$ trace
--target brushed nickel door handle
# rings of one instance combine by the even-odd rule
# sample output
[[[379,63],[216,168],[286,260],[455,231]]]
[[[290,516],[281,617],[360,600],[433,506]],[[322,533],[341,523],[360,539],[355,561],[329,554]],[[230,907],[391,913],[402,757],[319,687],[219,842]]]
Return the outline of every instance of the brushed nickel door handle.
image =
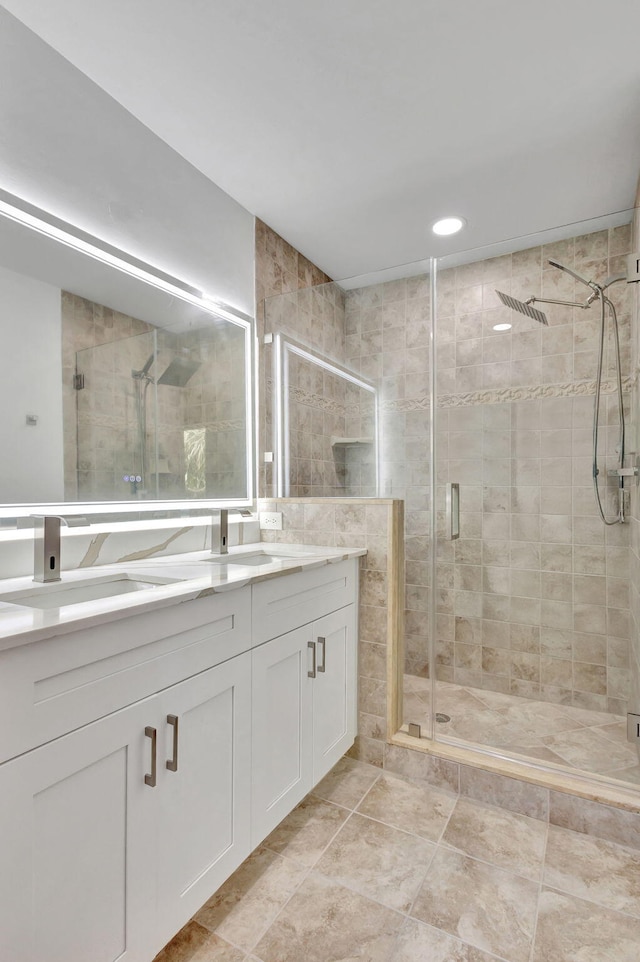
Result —
[[[310,678],[316,678],[316,647],[314,641],[309,641],[307,645],[308,649],[311,649],[312,653],[312,669],[307,673]]]
[[[151,774],[145,774],[144,779],[145,784],[151,787],[155,787],[157,779],[157,730],[153,727],[147,726],[145,729],[145,736],[151,739]]]
[[[446,527],[448,540],[455,540],[459,538],[460,534],[460,514],[459,483],[448,482],[446,486]]]
[[[326,641],[325,637],[319,636],[317,640],[317,645],[321,646],[321,650],[322,658],[321,664],[318,665],[317,670],[320,673],[324,673],[326,670]]]
[[[166,769],[173,772],[178,772],[178,751],[179,729],[179,717],[170,713],[166,718],[167,724],[173,727],[173,751],[172,758],[166,761]]]

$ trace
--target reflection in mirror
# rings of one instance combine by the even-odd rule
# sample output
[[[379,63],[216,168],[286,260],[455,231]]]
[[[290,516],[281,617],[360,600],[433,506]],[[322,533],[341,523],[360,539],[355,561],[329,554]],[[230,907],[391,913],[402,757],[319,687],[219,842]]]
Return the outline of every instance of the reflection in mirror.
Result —
[[[64,379],[65,491],[65,500],[96,501],[143,499],[233,498],[246,488],[245,396],[244,369],[245,338],[243,329],[219,321],[204,329],[175,333],[153,329],[74,351],[74,340],[80,344],[87,331],[87,317],[97,307],[81,298],[65,294],[62,301],[70,310],[69,326],[63,311],[64,362],[68,374]],[[132,331],[141,326],[140,322],[119,317],[111,330],[130,320]]]
[[[205,300],[199,292],[139,262],[120,262],[111,249],[106,256],[77,248],[71,234],[51,235],[47,224],[40,230],[8,214],[5,202],[0,204],[0,311],[4,356],[2,441],[7,467],[0,476],[0,501],[4,506],[42,504],[167,501],[177,506],[200,500],[251,500],[251,320]]]
[[[376,497],[378,492],[377,390],[373,384],[280,334],[274,337],[276,420],[276,470],[279,497]]]

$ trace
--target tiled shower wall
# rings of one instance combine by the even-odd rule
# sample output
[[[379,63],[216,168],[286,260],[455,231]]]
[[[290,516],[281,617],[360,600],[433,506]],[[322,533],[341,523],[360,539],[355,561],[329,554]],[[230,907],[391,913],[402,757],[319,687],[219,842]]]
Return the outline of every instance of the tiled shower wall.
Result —
[[[461,483],[461,539],[441,542],[438,572],[437,676],[444,680],[576,706],[619,713],[626,711],[629,679],[629,643],[628,526],[605,526],[597,515],[591,482],[592,420],[600,315],[598,303],[588,311],[567,307],[540,305],[549,319],[549,328],[501,306],[495,288],[524,300],[528,295],[583,301],[589,290],[546,262],[551,258],[597,281],[625,270],[631,228],[623,226],[447,270],[439,273],[438,361],[439,399],[437,432],[439,505],[443,505],[445,481]],[[606,511],[615,517],[615,482],[606,480],[606,468],[614,468],[618,435],[616,401],[613,391],[614,358],[610,334],[605,347],[605,388],[600,445],[601,486],[607,489]],[[619,317],[627,414],[629,405],[630,343],[630,290],[624,283],[610,289]],[[514,325],[509,332],[495,333],[492,325],[506,321]]]
[[[582,301],[588,290],[546,262],[551,257],[598,281],[625,270],[631,230],[625,226],[438,272],[438,388],[437,435],[439,550],[437,577],[437,676],[442,680],[600,710],[625,712],[629,677],[628,527],[605,527],[596,514],[591,483],[591,430],[600,310],[548,307],[549,328],[501,306],[495,288],[523,299],[531,295]],[[428,674],[427,645],[429,524],[428,278],[418,277],[347,292],[346,310],[348,364],[380,382],[382,401],[382,494],[406,499],[406,671]],[[612,393],[613,353],[610,335],[605,346],[606,397],[603,402],[600,453],[609,514],[615,513],[615,484],[604,480],[606,469],[614,467],[618,436],[616,402]],[[610,290],[619,312],[627,410],[629,402],[630,289],[619,284]],[[443,507],[446,481],[461,485],[461,538],[447,542]],[[514,325],[509,332],[495,333],[493,324],[506,321]]]
[[[405,503],[405,569],[406,591],[405,629],[405,662],[408,673],[426,674],[428,669],[429,538],[429,452],[430,436],[429,359],[430,321],[429,278],[422,275],[350,291],[346,294],[346,349],[348,366],[377,383],[380,397],[380,492],[383,496],[403,499]]]
[[[264,334],[283,330],[282,325],[286,323],[286,332],[302,341],[307,332],[315,338],[308,346],[318,345],[321,351],[324,344],[324,323],[314,322],[310,288],[331,283],[331,279],[264,223],[256,218],[255,238],[256,331],[258,340],[259,371],[258,428],[259,447],[258,458],[258,493],[264,496],[273,494],[273,464],[264,460],[264,452],[273,450],[272,391],[272,349],[264,344]],[[333,330],[338,354],[336,361],[342,358],[341,345],[345,336],[339,314],[328,326]],[[304,291],[300,303],[296,297],[279,299],[277,295],[294,295],[298,291]],[[274,317],[265,320],[267,298]],[[288,318],[281,317],[278,305],[280,301]]]

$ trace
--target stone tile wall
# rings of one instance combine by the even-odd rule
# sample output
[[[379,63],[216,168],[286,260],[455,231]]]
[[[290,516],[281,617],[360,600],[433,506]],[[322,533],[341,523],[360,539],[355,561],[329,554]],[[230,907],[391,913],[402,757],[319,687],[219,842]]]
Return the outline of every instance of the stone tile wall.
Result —
[[[274,449],[271,393],[273,389],[272,376],[272,350],[264,344],[264,334],[282,330],[303,342],[306,334],[312,340],[305,343],[322,351],[325,344],[325,328],[327,329],[326,342],[337,350],[336,360],[341,360],[344,334],[340,305],[329,307],[317,289],[327,284],[327,290],[334,296],[331,279],[264,223],[256,218],[255,237],[256,331],[258,342],[259,387],[258,410],[258,491],[262,496],[273,494],[273,464],[264,462],[264,452]],[[284,298],[277,295],[293,295]],[[297,291],[303,292],[298,299]]]
[[[588,310],[540,305],[550,320],[547,328],[499,304],[495,288],[524,300],[530,295],[581,301],[589,291],[568,275],[547,265],[550,257],[597,281],[625,270],[631,230],[628,226],[602,231],[441,272],[438,279],[438,424],[437,431],[440,531],[444,534],[444,481],[458,481],[461,486],[461,539],[439,543],[438,590],[438,677],[449,681],[592,709],[626,712],[629,676],[628,526],[605,526],[597,515],[591,484],[592,416],[600,320],[598,304]],[[605,345],[605,385],[600,432],[600,466],[608,516],[616,516],[615,482],[605,482],[605,469],[614,467],[618,436],[616,399],[613,394],[614,355],[610,330]],[[626,407],[629,403],[630,347],[630,289],[622,283],[609,290],[619,315]],[[494,323],[511,322],[511,331],[495,333]]]
[[[346,349],[348,366],[377,383],[380,397],[380,473],[381,495],[404,499],[405,507],[406,596],[405,601],[405,650],[406,668],[409,673],[427,674],[428,666],[429,546],[430,422],[429,373],[430,307],[429,277],[422,275],[346,292]]]

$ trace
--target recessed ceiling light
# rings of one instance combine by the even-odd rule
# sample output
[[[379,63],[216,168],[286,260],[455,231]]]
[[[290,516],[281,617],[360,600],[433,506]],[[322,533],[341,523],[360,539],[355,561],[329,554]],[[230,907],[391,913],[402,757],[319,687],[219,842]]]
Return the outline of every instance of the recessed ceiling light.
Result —
[[[510,323],[500,323],[493,326],[493,330],[496,331],[501,332],[509,330],[513,327]]]
[[[458,216],[452,216],[437,220],[432,226],[432,231],[436,234],[442,236],[446,236],[454,234],[460,231],[465,225],[465,220]]]

